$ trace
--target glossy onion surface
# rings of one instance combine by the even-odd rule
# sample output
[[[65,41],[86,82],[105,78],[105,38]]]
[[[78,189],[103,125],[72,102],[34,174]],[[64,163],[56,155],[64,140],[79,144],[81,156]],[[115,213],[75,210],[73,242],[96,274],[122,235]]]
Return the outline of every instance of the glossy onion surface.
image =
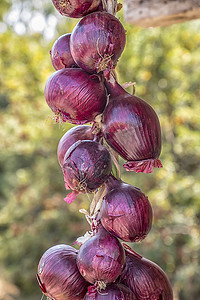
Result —
[[[71,68],[67,68],[54,72],[49,78],[46,83],[45,88],[45,95],[46,101],[48,105],[58,118],[60,117],[64,123],[66,121],[76,124],[83,124],[87,122],[93,121],[98,114],[102,113],[107,102],[107,98],[105,88],[100,76],[96,75],[91,75],[82,70],[78,68],[73,69]]]
[[[161,131],[158,117],[152,107],[145,101],[135,96],[127,93],[116,81],[114,85],[106,83],[107,88],[110,95],[110,100],[103,114],[102,130],[106,141],[121,157],[128,161],[124,166],[127,171],[131,171],[149,173],[153,171],[153,167],[162,167],[160,160],[158,158],[161,151]]]
[[[152,222],[152,208],[150,203],[147,197],[137,188],[120,180],[115,179],[112,175],[106,182],[106,193],[103,199],[102,205],[100,210],[101,222],[105,229],[115,236],[127,242],[137,242],[143,240],[149,232],[151,228]]]
[[[104,12],[96,12],[91,14],[90,14],[83,18],[79,22],[75,27],[72,32],[70,42],[70,47],[72,55],[74,59],[78,66],[90,73],[99,72],[104,70],[108,68],[112,68],[116,65],[117,61],[121,54],[124,48],[125,44],[125,31],[122,25],[118,19],[112,15],[108,13]]]
[[[66,188],[74,190],[77,192],[90,193],[94,191],[101,186],[110,174],[112,166],[111,158],[109,153],[107,149],[102,145],[95,141],[83,140],[85,141],[79,141],[72,145],[68,150],[65,155],[63,162],[63,171],[65,184]],[[73,195],[69,195],[65,201],[69,203],[72,198],[68,198]]]
[[[62,300],[79,300],[83,298],[87,290],[88,285],[89,285],[81,275],[77,267],[76,260],[78,251],[72,247],[68,245],[61,244],[52,247],[47,250],[43,255],[40,260],[38,267],[38,271],[37,276],[38,282],[42,291],[47,297],[51,299]]]
[[[114,283],[110,284],[104,289],[100,291],[95,290],[95,287],[93,292],[91,287],[88,288],[88,293],[85,295],[84,300],[137,300],[131,290],[125,286],[121,284],[117,284]]]
[[[93,140],[94,138],[94,136],[92,132],[92,127],[88,125],[79,125],[70,129],[63,135],[58,144],[57,151],[57,155],[60,166],[62,167],[64,157],[68,149],[76,142],[80,140]]]
[[[126,247],[125,254],[126,252],[126,263],[121,275],[119,281],[129,287],[133,291],[136,296],[137,300],[173,300],[173,294],[172,290],[171,285],[164,271],[156,264],[149,260],[144,258],[135,252],[125,245]]]
[[[104,282],[105,284],[110,283],[115,281],[121,273],[123,267],[125,262],[124,250],[121,244],[118,239],[113,236],[109,233],[100,225],[98,228],[98,232],[81,246],[77,258],[77,264],[80,272],[85,279],[89,282],[93,284],[98,281]]]
[[[52,0],[53,3],[55,7],[60,13],[60,14],[68,17],[77,18],[83,17],[83,16],[87,15],[87,14],[97,10],[99,6],[101,1],[99,0],[56,0]]]
[[[59,70],[64,68],[68,68],[77,67],[76,63],[75,63],[71,54],[70,47],[70,38],[71,34],[68,33],[61,36],[55,41],[50,52],[50,53],[52,64],[55,70]]]

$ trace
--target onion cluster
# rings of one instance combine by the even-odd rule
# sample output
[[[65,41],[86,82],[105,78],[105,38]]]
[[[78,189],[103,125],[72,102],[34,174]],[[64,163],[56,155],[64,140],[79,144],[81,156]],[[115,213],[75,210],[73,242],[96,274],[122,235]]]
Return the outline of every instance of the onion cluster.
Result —
[[[75,18],[83,17],[77,24],[71,34],[67,33],[59,37],[54,43],[50,52],[52,64],[56,71],[48,78],[45,88],[45,97],[48,105],[55,115],[56,121],[69,122],[77,125],[66,132],[59,141],[57,149],[58,161],[62,170],[66,190],[70,190],[65,199],[66,203],[71,203],[81,193],[94,193],[93,201],[90,207],[90,214],[86,212],[86,217],[91,226],[90,230],[84,237],[77,239],[79,250],[65,244],[53,246],[44,253],[39,262],[37,277],[39,285],[42,291],[49,299],[60,300],[94,299],[99,300],[173,300],[173,295],[170,283],[165,273],[155,264],[136,253],[123,242],[138,242],[143,240],[151,230],[153,215],[152,207],[147,196],[138,188],[126,183],[112,175],[112,167],[114,163],[119,172],[118,155],[125,159],[124,168],[128,171],[151,173],[154,167],[162,167],[159,157],[161,150],[161,131],[158,116],[152,107],[146,102],[138,97],[127,93],[117,81],[114,70],[125,46],[126,37],[124,28],[119,20],[113,15],[117,10],[117,2],[110,0],[52,0],[55,7],[62,15]],[[91,125],[82,125],[90,121]],[[114,6],[110,9],[110,3]]]

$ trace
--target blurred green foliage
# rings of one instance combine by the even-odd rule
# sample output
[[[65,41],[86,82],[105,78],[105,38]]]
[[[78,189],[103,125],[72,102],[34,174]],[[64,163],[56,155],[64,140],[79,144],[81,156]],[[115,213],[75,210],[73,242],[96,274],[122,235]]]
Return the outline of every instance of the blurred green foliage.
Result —
[[[0,36],[0,138],[1,144],[0,167],[0,279],[5,281],[4,287],[8,286],[7,292],[1,299],[39,299],[41,295],[35,276],[39,259],[46,249],[58,243],[72,244],[78,236],[83,235],[89,228],[84,216],[79,213],[80,208],[89,209],[89,197],[79,197],[74,203],[67,205],[63,200],[66,194],[61,170],[57,161],[56,150],[59,139],[72,125],[67,124],[60,126],[53,121],[53,116],[44,99],[44,88],[47,78],[54,72],[48,53],[54,41],[59,35],[72,31],[74,25],[77,21],[59,18],[56,30],[56,36],[50,41],[45,40],[42,34],[27,33],[18,36],[10,25]],[[123,23],[127,31],[127,44],[117,67],[119,82],[136,81],[136,95],[148,101],[159,115],[162,131],[162,139],[163,143],[161,157],[163,168],[156,170],[151,174],[136,174],[122,170],[122,179],[140,188],[149,198],[152,204],[154,213],[154,223],[151,231],[145,240],[139,244],[131,245],[136,251],[160,265],[169,277],[174,289],[175,300],[200,300],[200,195],[200,132],[200,109],[199,105],[200,93],[200,22],[199,20],[163,28],[153,28],[143,29]],[[51,4],[44,1],[45,5],[40,13],[57,15]],[[11,3],[5,0],[0,2],[1,19]],[[11,291],[10,284],[13,284],[13,296],[7,296]],[[28,2],[33,11],[32,1]]]

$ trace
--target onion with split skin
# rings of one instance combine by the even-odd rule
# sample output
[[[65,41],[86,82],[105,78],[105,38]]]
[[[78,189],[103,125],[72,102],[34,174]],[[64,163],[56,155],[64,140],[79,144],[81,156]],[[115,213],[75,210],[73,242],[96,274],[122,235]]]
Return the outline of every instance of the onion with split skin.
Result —
[[[102,129],[103,134],[106,141],[119,155],[127,161],[123,166],[127,171],[131,171],[147,173],[151,173],[153,171],[153,167],[163,167],[158,157],[159,157],[161,150],[161,132],[159,120],[157,115],[151,106],[143,100],[135,96],[128,93],[115,81],[106,80],[105,84],[108,92],[110,95],[110,100],[103,114]]]
[[[89,73],[98,73],[107,69],[111,69],[115,67],[119,58],[122,53],[125,46],[125,31],[122,25],[118,19],[112,15],[106,12],[95,12],[88,15],[79,21],[79,22],[75,27],[72,32],[70,40],[70,47],[73,58],[77,65]]]
[[[57,155],[59,163],[62,168],[63,164],[63,160],[66,153],[69,148],[76,142],[80,140],[93,140],[95,137],[93,133],[92,132],[92,127],[88,125],[79,125],[70,129],[63,135],[58,144],[57,151]]]
[[[106,189],[106,193],[103,199],[102,205],[100,210],[100,214],[101,222],[105,229],[115,236],[127,242],[138,242],[144,239],[149,232],[151,228],[152,224],[152,216],[153,214],[151,205],[147,197],[137,188],[120,180],[118,180],[114,177],[111,174],[105,183]]]
[[[64,68],[66,69],[59,70],[53,73],[48,79],[45,86],[45,95],[46,101],[48,105],[54,113],[57,121],[60,119],[64,122],[68,121],[69,122],[75,124],[83,124],[89,122],[94,121],[95,117],[103,112],[104,109],[107,102],[107,96],[105,88],[102,77],[96,74],[91,75],[84,71],[79,68]]]
[[[55,7],[59,12],[62,15],[68,17],[76,18],[80,18],[94,11],[98,10],[102,10],[102,7],[101,0],[52,0],[53,3]]]
[[[75,63],[71,54],[70,47],[70,36],[71,36],[70,32],[59,37],[54,43],[51,50],[50,49],[50,53],[52,64],[55,70],[59,70],[65,68],[70,68],[77,67],[76,63]]]
[[[71,203],[76,197],[80,193],[92,193],[103,184],[110,174],[112,168],[112,164],[110,155],[108,151],[104,146],[99,143],[95,141],[87,140],[79,140],[70,147],[66,153],[63,161],[63,165],[62,170],[63,172],[66,189],[71,189],[74,191],[68,194],[65,200],[67,203]]]
[[[78,251],[72,247],[64,244],[59,244],[61,245],[56,245],[50,248],[44,253],[39,262],[38,266],[38,270],[37,277],[39,285],[42,291],[49,299],[60,300],[79,300],[83,299],[89,285],[81,275],[77,267],[76,261],[77,257]]]
[[[105,289],[106,285],[109,283],[115,282],[121,273],[125,262],[124,250],[119,240],[105,230],[100,223],[96,229],[97,233],[88,240],[80,247],[79,252],[77,258],[77,265],[82,276],[89,282],[97,285],[97,290]]]
[[[135,252],[127,245],[123,244],[125,249],[126,257],[126,263],[124,268],[119,278],[119,282],[125,285],[131,289],[136,296],[137,300],[173,300],[173,293],[171,285],[167,276],[165,273],[158,265],[147,259],[146,259]]]

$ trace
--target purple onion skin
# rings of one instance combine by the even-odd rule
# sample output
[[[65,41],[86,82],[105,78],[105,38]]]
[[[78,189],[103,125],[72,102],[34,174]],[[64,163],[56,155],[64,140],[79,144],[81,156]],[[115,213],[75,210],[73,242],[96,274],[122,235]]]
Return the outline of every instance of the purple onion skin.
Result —
[[[158,158],[161,151],[161,131],[158,117],[152,107],[145,101],[135,96],[128,93],[116,82],[113,84],[107,81],[106,84],[107,89],[110,96],[110,100],[103,114],[102,131],[105,139],[110,146],[123,158],[128,161],[124,166],[127,171],[131,171],[147,173],[151,173],[153,171],[153,167],[162,167],[160,160]]]
[[[131,290],[125,286],[121,284],[112,283],[105,288],[105,290],[98,291],[91,293],[89,292],[90,286],[88,289],[88,294],[87,292],[83,300],[91,300],[89,299],[96,300],[138,300],[134,297],[136,296],[131,292]]]
[[[58,144],[57,151],[57,155],[59,163],[62,168],[63,164],[63,160],[66,153],[69,148],[76,142],[80,140],[92,140],[94,139],[94,135],[92,132],[92,127],[88,125],[79,125],[70,129],[63,135]]]
[[[123,268],[125,261],[124,249],[118,239],[113,236],[105,230],[100,223],[97,233],[83,244],[80,248],[77,258],[77,264],[80,272],[85,279],[90,283],[94,284],[98,281],[103,281],[105,284],[113,282],[119,277]]]
[[[83,140],[75,143],[69,148],[65,155],[62,168],[64,176],[64,180],[67,186],[71,189],[77,191],[90,193],[94,191],[101,186],[110,174],[112,166],[111,158],[109,153],[107,149],[102,145],[95,141]]]
[[[52,0],[53,3],[55,7],[59,12],[62,15],[68,17],[76,18],[80,18],[94,11],[98,10],[102,10],[101,0],[71,0],[70,2],[67,0]]]
[[[77,65],[89,73],[98,73],[104,70],[109,69],[115,67],[116,63],[124,49],[126,40],[125,31],[122,25],[117,18],[110,14],[106,12],[95,12],[88,15],[79,21],[79,22],[75,27],[72,32],[70,40],[70,47],[73,58]]]
[[[106,187],[106,195],[104,196],[100,212],[101,222],[105,229],[115,236],[127,242],[137,242],[143,240],[149,232],[151,228],[152,224],[152,218],[153,214],[151,205],[148,199],[139,189],[128,184],[111,176],[110,175],[108,179],[105,183]]]
[[[37,277],[39,285],[43,292],[48,298],[58,300],[78,300],[83,299],[86,292],[89,284],[81,275],[77,267],[76,260],[78,251],[72,247],[68,245],[60,244],[50,248],[45,252],[41,258],[38,266],[38,270]]]
[[[136,296],[137,300],[173,300],[173,293],[171,285],[164,271],[156,264],[149,260],[144,258],[135,252],[128,246],[124,245],[126,248],[125,252],[126,254],[126,263],[121,275],[120,274],[119,282],[125,285],[131,289]]]
[[[61,36],[55,41],[50,52],[50,53],[52,64],[55,70],[59,70],[65,68],[70,68],[77,67],[76,63],[75,63],[71,54],[70,47],[70,38],[71,34],[69,33]]]
[[[107,101],[107,97],[105,87],[103,82],[100,76],[96,75],[91,75],[84,71],[78,68],[64,68],[66,69],[59,70],[53,73],[48,79],[45,86],[45,95],[46,101],[48,105],[55,114],[57,116],[61,118],[63,122],[67,121],[74,124],[82,124],[93,121],[97,115],[101,114],[105,107]]]

